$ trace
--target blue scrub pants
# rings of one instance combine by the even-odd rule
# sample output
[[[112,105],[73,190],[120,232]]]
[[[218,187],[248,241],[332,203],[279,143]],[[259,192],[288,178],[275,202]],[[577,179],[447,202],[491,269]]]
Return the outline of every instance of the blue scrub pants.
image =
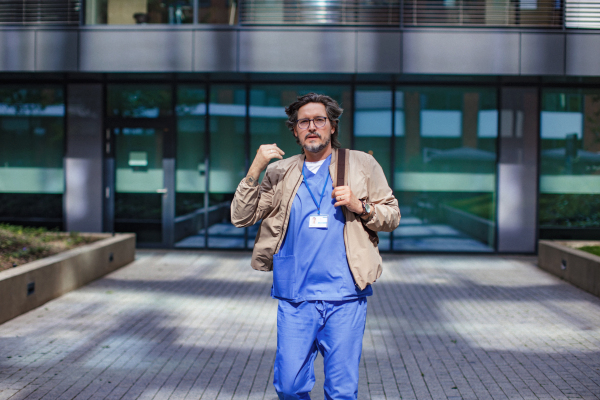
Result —
[[[279,300],[277,323],[277,349],[274,367],[274,385],[280,400],[302,399],[310,400],[309,393],[315,384],[314,361],[318,350],[323,355],[325,379],[324,388],[326,400],[356,400],[358,391],[359,369],[366,318],[367,304],[366,296],[355,300],[343,301],[308,301],[295,303]]]

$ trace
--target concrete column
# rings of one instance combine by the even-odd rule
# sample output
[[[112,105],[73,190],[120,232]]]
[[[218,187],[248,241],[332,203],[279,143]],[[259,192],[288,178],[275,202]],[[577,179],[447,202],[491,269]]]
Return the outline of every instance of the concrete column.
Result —
[[[65,163],[66,186],[65,191],[65,223],[67,231],[94,232],[102,232],[103,171],[102,166],[102,123],[103,119],[102,110],[102,86],[98,84],[69,84],[67,91],[67,145]]]
[[[497,239],[498,251],[502,253],[534,253],[537,249],[538,226],[537,228],[538,164],[539,117],[538,96],[537,89],[527,88],[512,87],[501,89],[500,126],[498,176],[498,232]]]

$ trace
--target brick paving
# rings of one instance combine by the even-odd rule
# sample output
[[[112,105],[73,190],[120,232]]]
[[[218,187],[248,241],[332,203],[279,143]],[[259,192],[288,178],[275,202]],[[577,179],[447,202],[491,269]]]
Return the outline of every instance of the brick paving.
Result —
[[[270,298],[271,274],[250,270],[248,253],[139,251],[135,263],[0,326],[0,399],[23,399],[277,399],[271,383],[276,339],[276,302]],[[385,255],[384,276],[374,285],[375,295],[370,298],[360,375],[359,399],[600,399],[600,300],[536,268],[534,257],[419,255]],[[321,375],[313,391],[313,399],[323,399]],[[323,370],[319,360],[315,368]]]

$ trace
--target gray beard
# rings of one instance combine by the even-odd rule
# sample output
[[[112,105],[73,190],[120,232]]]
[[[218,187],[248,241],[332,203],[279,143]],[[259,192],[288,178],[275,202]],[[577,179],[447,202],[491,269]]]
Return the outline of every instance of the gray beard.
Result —
[[[317,153],[321,151],[326,148],[329,144],[330,143],[330,139],[327,140],[327,141],[319,145],[310,145],[306,144],[302,147],[307,151],[308,151],[312,153]]]

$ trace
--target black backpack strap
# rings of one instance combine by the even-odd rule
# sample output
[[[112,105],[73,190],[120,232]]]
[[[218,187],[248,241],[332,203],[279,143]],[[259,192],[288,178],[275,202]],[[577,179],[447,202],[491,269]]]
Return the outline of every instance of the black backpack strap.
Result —
[[[346,161],[348,154],[348,149],[340,148],[337,152],[337,156],[336,179],[336,186],[345,186],[346,166]]]

